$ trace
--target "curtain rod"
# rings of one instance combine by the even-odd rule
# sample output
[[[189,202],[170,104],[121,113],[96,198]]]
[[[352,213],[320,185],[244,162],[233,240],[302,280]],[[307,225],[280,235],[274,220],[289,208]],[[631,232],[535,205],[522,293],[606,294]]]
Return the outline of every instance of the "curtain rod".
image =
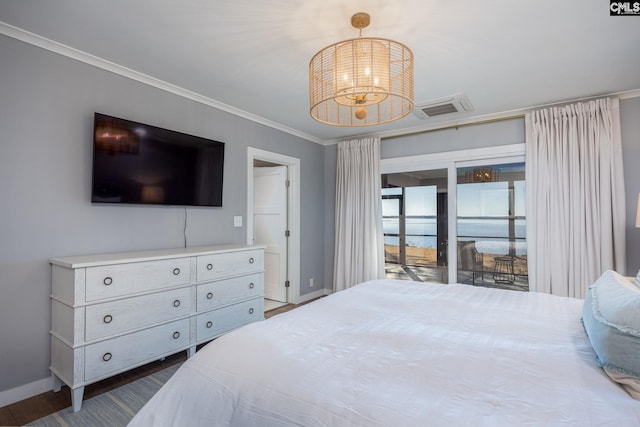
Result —
[[[381,137],[381,141],[386,141],[411,135],[423,133],[428,133],[432,132],[459,128],[493,123],[498,122],[522,118],[526,117],[524,113],[507,116],[504,116],[496,118],[491,118],[487,119],[448,125],[445,125],[441,127],[436,127],[429,129],[424,129],[418,130],[405,132],[401,134],[388,136],[389,137]]]

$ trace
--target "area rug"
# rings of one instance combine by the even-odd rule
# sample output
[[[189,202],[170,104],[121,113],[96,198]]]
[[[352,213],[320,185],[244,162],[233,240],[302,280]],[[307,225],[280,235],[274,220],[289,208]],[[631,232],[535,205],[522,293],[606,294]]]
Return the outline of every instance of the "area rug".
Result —
[[[32,422],[28,426],[82,427],[111,427],[126,426],[133,417],[144,405],[176,371],[181,364],[176,364],[163,370],[87,400],[83,402],[81,410],[74,413],[70,407]]]

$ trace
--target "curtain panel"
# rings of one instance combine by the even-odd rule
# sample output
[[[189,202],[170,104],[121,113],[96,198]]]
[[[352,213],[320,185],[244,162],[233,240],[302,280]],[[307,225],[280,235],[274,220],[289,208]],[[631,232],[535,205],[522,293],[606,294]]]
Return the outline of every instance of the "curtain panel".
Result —
[[[588,287],[607,269],[625,273],[625,204],[621,136],[618,100],[609,98],[537,110],[526,114],[525,120],[526,134],[527,237],[530,290],[584,299]]]
[[[334,291],[339,291],[365,281],[384,277],[384,250],[382,224],[381,191],[380,158],[380,138],[364,138],[339,142],[337,148],[335,231],[334,272]]]

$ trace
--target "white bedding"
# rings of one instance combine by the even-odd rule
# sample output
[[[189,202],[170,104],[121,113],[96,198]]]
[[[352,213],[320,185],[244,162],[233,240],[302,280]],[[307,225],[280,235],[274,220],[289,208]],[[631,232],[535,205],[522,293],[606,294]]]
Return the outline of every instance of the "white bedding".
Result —
[[[464,285],[436,285],[403,281],[370,281],[272,318],[243,327],[213,341],[188,360],[135,417],[130,426],[289,426],[512,426],[531,425],[598,426],[640,426],[640,404],[607,377],[596,364],[595,355],[580,322],[583,301],[544,294],[496,290]]]

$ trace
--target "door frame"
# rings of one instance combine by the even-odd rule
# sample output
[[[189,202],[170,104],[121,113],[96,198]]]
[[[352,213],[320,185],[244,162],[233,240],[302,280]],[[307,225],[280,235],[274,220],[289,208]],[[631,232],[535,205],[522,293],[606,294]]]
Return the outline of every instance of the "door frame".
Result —
[[[287,302],[297,304],[301,302],[300,291],[300,159],[251,147],[247,147],[247,229],[246,241],[249,245],[253,244],[254,224],[253,218],[254,212],[254,181],[253,170],[254,160],[260,160],[281,165],[287,167],[287,174],[289,182],[287,214],[290,234],[287,255],[287,266],[290,285],[287,291]]]
[[[484,164],[488,161],[495,164],[513,161],[524,161],[525,149],[525,143],[514,144],[446,152],[413,156],[389,158],[380,160],[380,173],[385,174],[407,172],[419,170],[448,169],[448,219],[457,218],[457,167],[471,166],[475,164]],[[457,266],[457,240],[457,221],[450,220],[448,226],[449,241],[447,258],[449,266]],[[457,283],[457,268],[448,268],[448,283]]]

